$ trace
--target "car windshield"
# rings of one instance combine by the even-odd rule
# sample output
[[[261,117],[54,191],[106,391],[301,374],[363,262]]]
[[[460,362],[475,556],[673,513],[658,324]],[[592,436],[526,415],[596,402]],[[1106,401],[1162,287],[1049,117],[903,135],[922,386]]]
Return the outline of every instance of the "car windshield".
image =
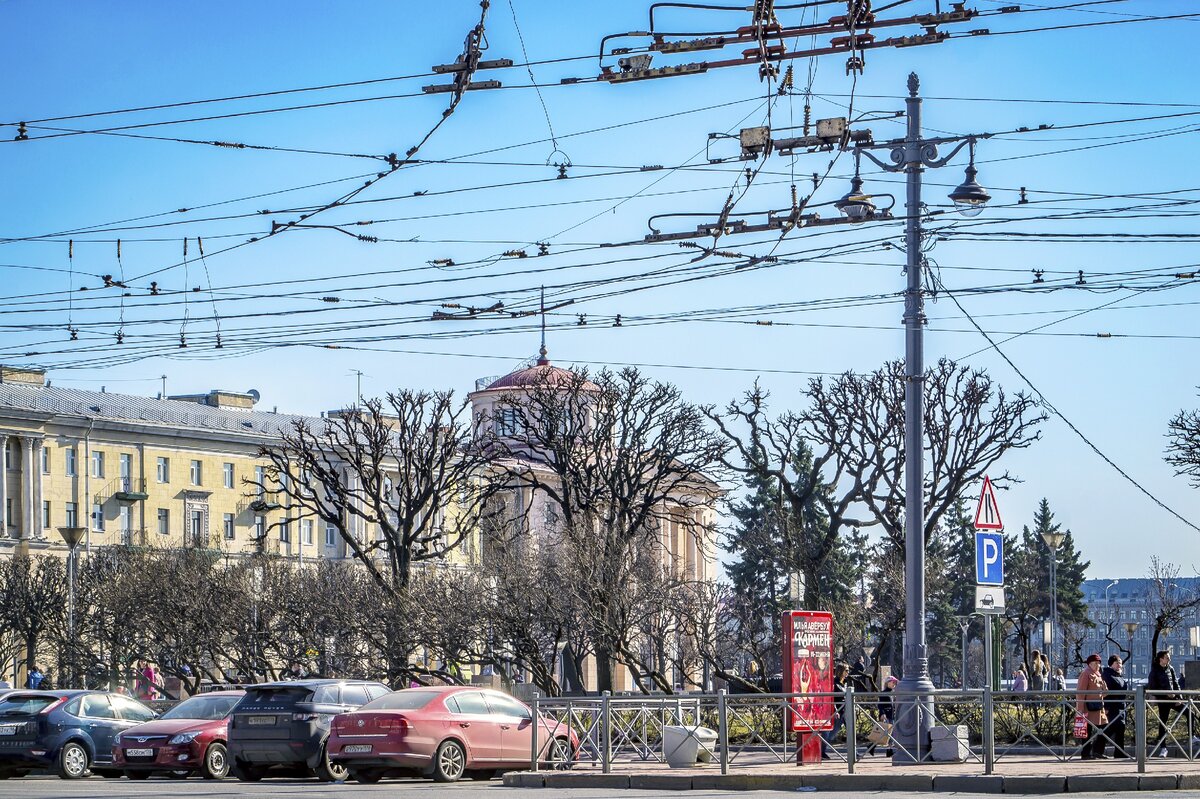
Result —
[[[378,710],[414,710],[422,708],[440,694],[436,691],[406,689],[388,694],[364,705],[360,709],[365,711]]]
[[[0,701],[0,716],[33,715],[59,700],[58,697],[42,695],[9,695]]]
[[[218,720],[226,717],[241,698],[240,696],[197,696],[186,700],[163,714],[161,719],[183,719]]]

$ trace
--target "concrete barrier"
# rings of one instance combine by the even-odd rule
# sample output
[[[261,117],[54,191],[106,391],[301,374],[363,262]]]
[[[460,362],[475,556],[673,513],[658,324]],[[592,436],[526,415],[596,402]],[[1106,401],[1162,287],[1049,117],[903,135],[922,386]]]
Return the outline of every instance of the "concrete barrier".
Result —
[[[933,790],[937,792],[990,793],[1002,793],[1004,789],[1004,777],[997,775],[986,775],[982,776],[966,775],[934,775]]]
[[[1015,794],[1043,794],[1062,793],[1066,791],[1066,784],[1067,780],[1065,776],[1006,776],[1004,778],[1004,792]]]
[[[1137,774],[1129,775],[1072,775],[1067,778],[1067,791],[1072,793],[1089,792],[1130,792],[1139,790],[1139,779]]]

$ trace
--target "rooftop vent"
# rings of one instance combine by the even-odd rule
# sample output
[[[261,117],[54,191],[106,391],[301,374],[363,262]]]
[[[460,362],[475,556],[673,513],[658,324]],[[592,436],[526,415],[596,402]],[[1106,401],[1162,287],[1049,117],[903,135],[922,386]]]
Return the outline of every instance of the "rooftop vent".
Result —
[[[0,365],[0,383],[7,383],[34,386],[46,386],[45,369]]]
[[[189,402],[227,410],[244,411],[251,411],[259,398],[259,393],[253,389],[244,393],[216,389],[203,394],[176,395],[167,397],[171,400]]]

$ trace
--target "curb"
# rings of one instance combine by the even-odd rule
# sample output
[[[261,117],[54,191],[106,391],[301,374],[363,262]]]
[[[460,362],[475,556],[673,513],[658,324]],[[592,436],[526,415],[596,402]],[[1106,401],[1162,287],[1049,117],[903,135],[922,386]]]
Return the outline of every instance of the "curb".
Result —
[[[815,788],[821,791],[872,792],[885,791],[1040,795],[1062,793],[1130,793],[1136,791],[1194,790],[1200,787],[1200,775],[1097,775],[1049,776],[1004,775],[832,774],[616,774],[551,772],[546,773],[514,772],[503,775],[503,784],[507,787],[536,788],[567,788],[638,789],[666,792],[694,790],[754,791],[759,790],[793,791],[799,788]]]

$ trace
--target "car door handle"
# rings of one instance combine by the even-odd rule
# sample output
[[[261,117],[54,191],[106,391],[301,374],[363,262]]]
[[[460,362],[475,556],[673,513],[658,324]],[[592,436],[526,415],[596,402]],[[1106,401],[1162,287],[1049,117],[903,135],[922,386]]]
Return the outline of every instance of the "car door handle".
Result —
[[[510,729],[510,725],[501,725],[500,728],[502,730],[508,730]]]
[[[471,726],[469,722],[459,722],[459,726],[463,728],[467,728]]]

